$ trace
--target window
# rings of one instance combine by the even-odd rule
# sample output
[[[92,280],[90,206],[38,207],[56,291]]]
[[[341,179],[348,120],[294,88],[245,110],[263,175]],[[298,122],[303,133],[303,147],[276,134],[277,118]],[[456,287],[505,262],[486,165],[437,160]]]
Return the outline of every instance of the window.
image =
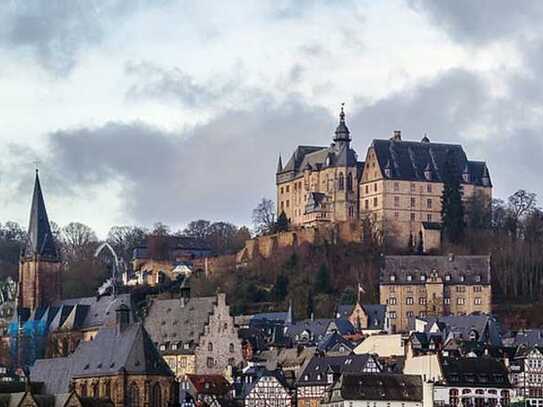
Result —
[[[374,192],[377,192],[378,190],[378,184],[376,183],[374,183]]]
[[[427,192],[430,193],[432,192],[432,184],[427,184]]]
[[[394,216],[397,220],[399,217],[399,212],[394,212]]]
[[[474,300],[474,305],[481,305],[482,303],[482,301],[480,297],[476,297]]]
[[[235,349],[235,347],[233,343],[230,343],[229,347],[229,351],[230,353],[234,353]]]
[[[379,198],[375,197],[373,199],[373,206],[376,207],[378,206],[378,199]]]
[[[389,318],[392,319],[396,319],[396,311],[390,311],[389,314]]]
[[[409,318],[413,318],[414,316],[414,312],[412,311],[407,311],[406,313],[406,317]]]
[[[414,183],[410,184],[410,189],[411,193],[417,192],[416,191],[416,187]]]
[[[410,215],[410,219],[411,221],[415,221],[415,213],[411,213]]]
[[[349,173],[347,177],[347,189],[348,191],[352,191],[353,189],[353,178],[351,173]]]
[[[390,297],[389,300],[389,305],[396,305],[397,303],[397,299],[394,297]]]
[[[280,203],[281,210],[285,209],[284,208],[284,203],[282,200]]]
[[[458,406],[459,402],[459,393],[458,389],[451,389],[449,392],[449,403],[451,407],[455,407]]]
[[[283,194],[284,193],[284,189],[282,186],[280,189],[280,193]]]
[[[286,187],[286,192],[289,193],[290,187],[288,184]]]
[[[395,276],[393,273],[390,277],[390,281],[393,282],[395,281]]]
[[[426,282],[426,276],[425,274],[421,274],[420,279],[420,280],[424,282],[425,280]]]
[[[474,286],[473,289],[474,292],[480,292],[482,291],[482,287],[480,286]]]
[[[464,305],[465,303],[465,299],[463,297],[459,297],[458,299],[457,297],[457,305]]]
[[[151,400],[151,407],[161,407],[162,405],[162,395],[160,385],[157,383],[155,383],[152,389]]]
[[[445,281],[450,281],[451,279],[451,275],[447,274],[446,276],[445,274]]]
[[[432,216],[431,214],[427,214],[427,222],[432,222]]]
[[[214,366],[214,359],[212,357],[208,357],[207,360],[207,367],[209,368],[213,368]]]
[[[407,281],[412,281],[412,276],[413,275],[409,274],[407,276]]]
[[[414,300],[413,297],[407,297],[406,300],[406,305],[412,305],[414,304]]]
[[[394,190],[395,192],[399,192],[400,189],[399,184],[400,183],[396,182],[394,184]]]
[[[367,199],[365,199],[364,205],[366,210],[370,209],[369,208],[369,200]]]
[[[445,305],[449,305],[450,303],[450,298],[446,297],[444,299],[444,303]]]
[[[465,288],[467,287],[463,286],[456,286],[456,292],[465,292]]]
[[[87,397],[88,394],[87,387],[86,383],[82,383],[80,389],[80,395],[83,397]]]
[[[289,208],[289,200],[286,200],[286,208]]]
[[[107,380],[104,384],[104,396],[107,398],[111,399],[111,383],[108,381]]]
[[[365,193],[368,194],[369,194],[369,185],[366,184],[365,187]]]
[[[91,386],[91,397],[95,398],[99,398],[99,390],[98,383],[93,383]]]
[[[399,207],[400,205],[400,198],[399,196],[395,196],[394,199],[394,205],[395,207]]]
[[[416,198],[410,198],[410,205],[413,209],[416,205]]]
[[[428,209],[431,209],[432,207],[432,199],[427,199],[426,205]]]
[[[426,298],[424,297],[419,297],[419,304],[422,305],[426,305]]]
[[[342,189],[343,191],[345,187],[344,182],[344,177],[342,173],[340,173],[339,176],[338,184],[338,188],[341,192]]]
[[[210,341],[208,344],[208,351],[211,352],[213,351],[213,345]]]
[[[129,387],[128,391],[127,404],[128,407],[139,407],[139,391],[138,386],[134,383],[132,383]]]

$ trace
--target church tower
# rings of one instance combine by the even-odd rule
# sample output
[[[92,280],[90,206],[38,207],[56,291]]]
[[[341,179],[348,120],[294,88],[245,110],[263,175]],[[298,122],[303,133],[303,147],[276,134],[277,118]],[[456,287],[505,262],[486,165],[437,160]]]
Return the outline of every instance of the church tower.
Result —
[[[19,269],[19,282],[18,307],[33,310],[39,307],[48,306],[61,299],[62,293],[62,264],[52,233],[45,206],[37,169],[36,171],[34,189],[26,244],[21,254]]]

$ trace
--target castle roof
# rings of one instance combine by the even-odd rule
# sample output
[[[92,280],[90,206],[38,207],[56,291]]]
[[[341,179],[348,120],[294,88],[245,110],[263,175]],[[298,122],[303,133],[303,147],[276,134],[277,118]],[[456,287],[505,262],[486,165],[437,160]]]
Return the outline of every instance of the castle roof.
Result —
[[[38,172],[36,170],[33,196],[31,208],[27,239],[23,252],[23,256],[28,257],[36,255],[53,259],[58,259],[58,253],[51,230],[49,221],[41,188]]]
[[[383,177],[390,179],[417,181],[431,181],[442,182],[445,176],[446,164],[448,157],[453,157],[456,163],[458,174],[467,174],[470,181],[463,180],[463,183],[472,184],[480,186],[491,186],[491,182],[485,162],[477,161],[469,161],[461,145],[455,144],[435,143],[427,141],[417,142],[411,141],[374,139],[371,146],[374,150],[380,167],[390,166],[388,172],[383,171]]]

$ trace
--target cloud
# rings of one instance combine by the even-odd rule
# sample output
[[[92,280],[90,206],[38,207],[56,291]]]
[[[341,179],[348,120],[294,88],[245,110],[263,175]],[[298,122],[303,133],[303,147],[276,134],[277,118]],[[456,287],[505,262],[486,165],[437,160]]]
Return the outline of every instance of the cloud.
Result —
[[[0,5],[0,45],[7,49],[22,50],[30,50],[44,68],[58,75],[64,75],[69,73],[77,63],[81,52],[86,48],[100,43],[108,32],[120,24],[122,18],[148,7],[157,7],[166,1],[143,0],[131,2],[125,2],[121,0],[107,0],[103,1],[87,0],[52,0],[48,1],[34,0],[26,1],[7,1]]]
[[[88,188],[106,184],[112,178],[123,184],[122,197],[128,215],[132,220],[147,225],[159,220],[175,225],[180,225],[197,218],[213,218],[241,223],[249,221],[251,211],[261,197],[274,197],[274,173],[279,151],[291,152],[297,143],[327,144],[331,136],[335,122],[323,109],[309,106],[293,97],[288,102],[274,106],[267,104],[256,106],[252,111],[229,111],[205,124],[183,133],[169,132],[138,122],[125,123],[113,122],[94,128],[81,128],[59,131],[48,135],[50,150],[55,173],[64,179],[66,184],[84,186]],[[68,187],[64,193],[71,193]]]
[[[431,22],[445,30],[456,41],[476,44],[478,45],[490,43],[501,40],[510,40],[514,38],[520,33],[533,30],[534,26],[538,26],[543,16],[543,3],[537,0],[527,0],[513,3],[508,0],[479,0],[475,1],[467,0],[442,1],[426,0],[407,0],[408,4],[415,10],[428,16]]]

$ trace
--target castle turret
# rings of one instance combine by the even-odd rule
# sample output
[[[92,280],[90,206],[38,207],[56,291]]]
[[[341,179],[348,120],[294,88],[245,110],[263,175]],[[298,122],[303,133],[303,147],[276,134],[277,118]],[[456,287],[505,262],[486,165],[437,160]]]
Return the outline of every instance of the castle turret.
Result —
[[[277,173],[281,173],[283,171],[283,167],[281,155],[279,155],[277,170]]]
[[[335,135],[334,142],[340,146],[338,147],[342,147],[342,145],[346,145],[348,147],[351,140],[350,136],[350,132],[345,122],[345,116],[343,104],[342,104],[340,113],[339,118],[339,123],[335,131]]]
[[[62,289],[61,273],[62,267],[59,254],[52,234],[39,179],[38,171],[36,170],[33,195],[28,232],[26,243],[21,255],[19,270],[19,290],[18,307],[33,309],[43,306],[48,306],[61,299]]]

